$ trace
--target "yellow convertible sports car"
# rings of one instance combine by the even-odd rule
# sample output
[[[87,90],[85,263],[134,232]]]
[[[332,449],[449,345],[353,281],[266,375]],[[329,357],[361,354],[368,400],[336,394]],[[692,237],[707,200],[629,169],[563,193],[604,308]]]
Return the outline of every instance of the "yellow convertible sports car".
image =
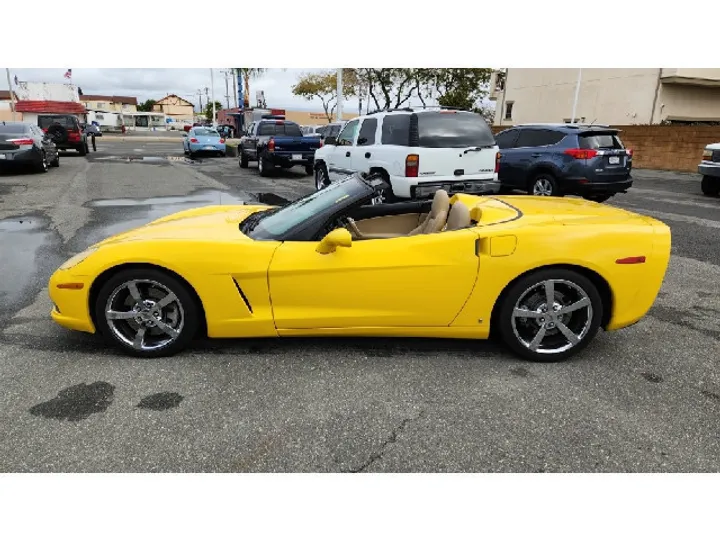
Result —
[[[586,200],[529,196],[483,197],[437,191],[432,200],[381,204],[378,195],[389,186],[379,177],[354,175],[282,207],[258,205],[210,206],[180,212],[108,239],[71,258],[54,273],[49,284],[53,320],[66,328],[92,333],[99,331],[107,340],[129,354],[146,357],[167,356],[181,351],[198,333],[215,338],[306,336],[386,336],[483,339],[497,335],[514,353],[533,361],[561,361],[582,350],[601,328],[612,331],[634,324],[648,312],[660,290],[669,261],[672,238],[668,227],[657,220]]]

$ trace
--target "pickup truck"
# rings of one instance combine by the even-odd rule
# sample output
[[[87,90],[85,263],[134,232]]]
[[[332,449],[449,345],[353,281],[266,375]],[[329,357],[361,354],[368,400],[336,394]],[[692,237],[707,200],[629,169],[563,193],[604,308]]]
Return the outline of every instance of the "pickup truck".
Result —
[[[250,161],[258,161],[258,170],[261,176],[268,176],[274,167],[278,166],[288,169],[296,165],[304,165],[306,174],[313,175],[315,151],[322,146],[320,138],[311,136],[303,136],[300,126],[293,122],[275,119],[264,119],[252,123],[248,128],[245,136],[241,138],[239,146],[239,163],[241,168],[247,168]]]

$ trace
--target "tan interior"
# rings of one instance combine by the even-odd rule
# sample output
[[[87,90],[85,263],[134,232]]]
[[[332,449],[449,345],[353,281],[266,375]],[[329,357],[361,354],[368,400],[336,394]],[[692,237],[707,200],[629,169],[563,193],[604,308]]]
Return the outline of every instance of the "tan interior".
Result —
[[[445,229],[447,231],[459,230],[471,226],[471,217],[469,208],[464,203],[457,201],[451,208],[448,217]]]
[[[448,193],[443,190],[438,190],[434,196],[431,208],[429,213],[421,215],[417,213],[387,216],[380,216],[357,222],[348,218],[349,223],[347,228],[354,238],[359,240],[368,239],[381,239],[422,234],[429,234],[442,231],[446,223],[450,206]]]

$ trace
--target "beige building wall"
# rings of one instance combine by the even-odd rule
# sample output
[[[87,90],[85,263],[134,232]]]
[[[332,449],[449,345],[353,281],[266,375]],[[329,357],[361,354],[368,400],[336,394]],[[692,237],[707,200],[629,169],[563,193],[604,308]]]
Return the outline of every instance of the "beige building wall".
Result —
[[[652,112],[653,100],[658,84],[660,70],[655,68],[621,69],[590,68],[583,69],[576,116],[588,122],[594,121],[607,124],[632,124],[649,123]],[[497,95],[495,125],[509,125],[536,122],[562,122],[571,118],[578,73],[578,69],[554,68],[509,68],[505,84],[505,93]],[[506,113],[510,103],[512,108],[512,119],[506,119]]]
[[[329,123],[328,119],[324,112],[318,112],[298,111],[286,110],[285,113],[286,120],[295,122],[301,125],[325,125]],[[348,111],[343,111],[343,120],[347,121],[357,116],[357,113],[348,113]],[[333,114],[331,116],[334,122],[337,116]]]
[[[583,69],[576,114],[579,121],[618,125],[632,125],[659,123],[669,120],[686,121],[720,121],[720,69],[682,68],[591,68]],[[508,68],[504,91],[495,91],[491,95],[496,101],[495,125],[508,125],[537,122],[561,122],[570,121],[579,69]],[[511,108],[511,118],[506,117]]]
[[[163,112],[167,115],[177,120],[193,122],[194,116],[194,109],[192,104],[180,97],[171,95],[157,101],[157,102],[153,107],[153,112]]]
[[[123,104],[106,101],[101,101],[83,100],[81,96],[81,102],[85,105],[87,109],[94,110],[103,110],[111,112],[137,112],[137,108],[136,105],[130,104]]]

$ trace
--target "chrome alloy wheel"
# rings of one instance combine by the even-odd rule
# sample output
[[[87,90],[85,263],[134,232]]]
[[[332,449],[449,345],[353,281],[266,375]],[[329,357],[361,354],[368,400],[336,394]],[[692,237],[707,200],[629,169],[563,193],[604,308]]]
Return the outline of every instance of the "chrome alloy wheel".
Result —
[[[323,167],[319,166],[315,171],[315,186],[317,191],[320,191],[328,185],[327,176]]]
[[[553,187],[551,182],[546,178],[540,178],[535,181],[533,188],[533,195],[542,196],[552,196],[553,191]]]
[[[125,282],[120,285],[110,294],[105,307],[105,317],[109,328],[117,339],[139,351],[151,351],[161,349],[171,344],[181,335],[185,322],[185,311],[178,297],[167,287],[156,281],[139,279]]]
[[[513,309],[511,324],[514,335],[521,344],[534,353],[551,355],[565,352],[579,344],[586,336],[591,328],[593,317],[592,301],[585,290],[571,281],[559,279],[550,279],[538,283],[525,290],[520,296]]]

